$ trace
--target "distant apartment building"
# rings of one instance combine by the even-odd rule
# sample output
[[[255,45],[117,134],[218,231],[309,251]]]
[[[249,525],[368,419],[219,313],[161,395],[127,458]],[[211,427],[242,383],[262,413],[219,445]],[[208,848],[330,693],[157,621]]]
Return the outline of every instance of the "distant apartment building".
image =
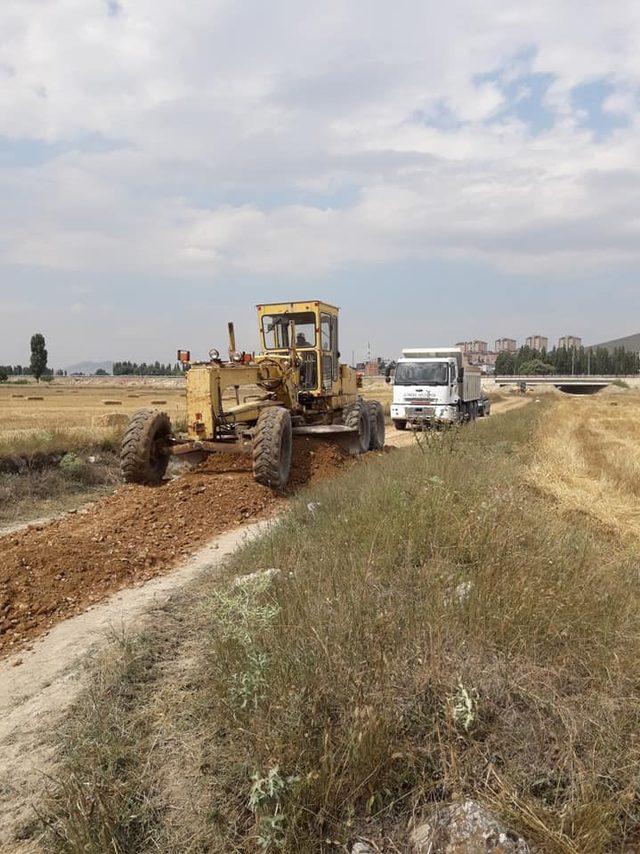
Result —
[[[455,344],[455,348],[460,348],[465,354],[478,353],[488,353],[488,346],[487,342],[480,340],[472,340],[474,341],[459,342]]]
[[[486,371],[493,368],[497,354],[488,350],[488,342],[480,340],[474,340],[472,341],[463,341],[455,343],[455,347],[461,349],[465,355],[469,364],[473,365],[480,366]]]
[[[517,353],[517,343],[515,339],[507,338],[500,338],[495,341],[495,345],[494,349],[496,353]]]
[[[575,349],[580,349],[582,345],[582,340],[580,337],[567,335],[569,336],[564,336],[559,339],[558,344],[558,348]]]
[[[548,338],[544,336],[536,335],[526,338],[526,346],[532,349],[537,351],[548,350]]]

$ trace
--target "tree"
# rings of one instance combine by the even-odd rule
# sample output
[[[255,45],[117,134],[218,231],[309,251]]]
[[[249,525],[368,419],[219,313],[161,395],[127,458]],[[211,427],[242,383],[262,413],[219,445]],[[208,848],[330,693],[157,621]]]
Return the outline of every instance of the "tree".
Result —
[[[43,374],[46,370],[48,355],[45,345],[45,341],[44,336],[40,333],[36,333],[31,338],[31,355],[30,366],[31,372],[38,382]]]
[[[541,360],[541,359],[536,358],[521,364],[519,370],[520,374],[528,376],[537,376],[554,374],[554,366]]]
[[[495,369],[495,373],[498,375],[513,375],[514,373],[515,361],[513,356],[507,352],[500,352],[496,358]]]
[[[9,375],[7,371],[4,367],[0,367],[0,382],[3,383],[7,381]]]
[[[96,370],[95,375],[98,376],[107,376],[107,371],[104,369],[100,368]]]

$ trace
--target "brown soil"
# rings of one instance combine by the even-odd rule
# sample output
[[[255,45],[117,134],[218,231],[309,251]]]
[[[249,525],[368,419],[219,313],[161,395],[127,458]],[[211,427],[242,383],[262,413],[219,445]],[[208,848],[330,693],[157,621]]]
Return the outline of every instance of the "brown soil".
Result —
[[[0,538],[0,656],[15,652],[62,620],[83,611],[115,591],[139,583],[166,572],[217,534],[248,521],[274,514],[287,498],[254,482],[249,457],[244,455],[210,456],[202,465],[178,478],[156,487],[128,485],[86,510]],[[338,468],[350,462],[348,455],[336,446],[306,439],[296,441],[289,492],[335,473]]]

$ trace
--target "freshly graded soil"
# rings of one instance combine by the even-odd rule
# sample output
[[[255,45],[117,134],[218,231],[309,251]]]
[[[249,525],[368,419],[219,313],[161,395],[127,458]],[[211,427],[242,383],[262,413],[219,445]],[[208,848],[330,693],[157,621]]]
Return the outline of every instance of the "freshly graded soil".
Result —
[[[0,657],[15,652],[62,620],[83,611],[118,590],[163,574],[219,533],[274,513],[286,502],[286,497],[254,482],[249,455],[211,455],[201,466],[157,487],[126,485],[91,507],[45,524],[34,524],[21,531],[0,538]],[[289,492],[331,475],[353,460],[337,446],[304,438],[295,441]]]

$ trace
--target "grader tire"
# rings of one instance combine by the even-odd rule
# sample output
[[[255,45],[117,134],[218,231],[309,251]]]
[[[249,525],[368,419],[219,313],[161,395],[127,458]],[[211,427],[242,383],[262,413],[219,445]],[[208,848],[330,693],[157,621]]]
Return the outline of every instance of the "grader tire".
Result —
[[[343,424],[348,427],[357,430],[357,437],[355,447],[356,453],[361,454],[365,453],[370,449],[371,429],[371,424],[368,407],[363,400],[358,400],[357,402],[345,408],[343,415]]]
[[[369,450],[379,450],[383,448],[385,443],[385,418],[383,408],[379,401],[368,401],[367,406],[369,414],[370,424],[370,437]]]
[[[166,472],[170,456],[161,449],[162,441],[169,438],[171,434],[171,424],[167,413],[151,410],[140,410],[131,417],[122,442],[120,460],[121,472],[126,483],[156,484],[161,482]]]
[[[252,458],[254,479],[259,483],[280,491],[284,488],[288,480],[291,466],[292,452],[292,423],[289,411],[281,407],[274,406],[261,410],[254,432],[252,444]]]

